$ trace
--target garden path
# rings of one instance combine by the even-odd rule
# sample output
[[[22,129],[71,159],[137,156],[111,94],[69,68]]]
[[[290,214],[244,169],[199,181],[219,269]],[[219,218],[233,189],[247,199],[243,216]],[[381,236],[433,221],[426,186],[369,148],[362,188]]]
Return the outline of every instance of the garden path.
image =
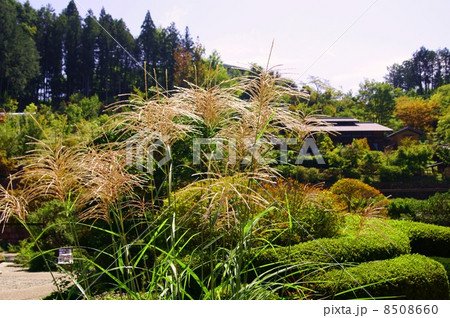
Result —
[[[56,288],[53,284],[51,274],[48,272],[28,272],[26,268],[9,261],[0,262],[0,300],[33,300],[41,299],[56,290]],[[62,275],[55,272],[55,275],[60,276]]]

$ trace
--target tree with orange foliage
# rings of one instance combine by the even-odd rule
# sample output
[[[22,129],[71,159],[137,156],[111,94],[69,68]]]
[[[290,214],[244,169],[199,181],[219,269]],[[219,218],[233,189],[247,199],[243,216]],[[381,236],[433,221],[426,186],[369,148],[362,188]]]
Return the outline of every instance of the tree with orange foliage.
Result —
[[[420,130],[427,131],[432,130],[435,126],[438,119],[438,114],[439,106],[437,102],[433,100],[425,100],[421,98],[415,98],[401,97],[396,100],[396,103],[394,113],[403,123],[406,126],[410,126]]]
[[[331,192],[339,196],[342,202],[346,204],[348,213],[359,213],[365,215],[367,210],[372,206],[372,211],[374,211],[381,216],[385,216],[388,212],[385,208],[389,202],[381,192],[375,188],[359,180],[350,178],[344,178],[337,181],[330,189]]]
[[[179,46],[174,53],[175,66],[174,73],[174,85],[180,87],[185,87],[186,85],[185,80],[190,81],[193,79],[194,69],[192,61],[193,57],[191,52],[181,46]]]

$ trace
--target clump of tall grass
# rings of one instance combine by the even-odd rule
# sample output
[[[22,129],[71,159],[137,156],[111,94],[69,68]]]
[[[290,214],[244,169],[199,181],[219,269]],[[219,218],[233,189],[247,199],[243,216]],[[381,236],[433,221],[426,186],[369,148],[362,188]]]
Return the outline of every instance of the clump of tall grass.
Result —
[[[97,149],[91,149],[86,155],[82,163],[82,168],[85,172],[83,184],[88,190],[88,207],[82,210],[79,216],[81,220],[92,220],[101,219],[107,222],[110,222],[110,214],[111,208],[116,209],[120,209],[122,204],[125,202],[125,207],[135,202],[137,199],[134,192],[141,187],[144,181],[139,175],[132,174],[127,170],[126,155],[121,151],[108,148],[105,149],[99,148]],[[125,220],[129,217],[129,213],[138,212],[133,209],[127,213],[120,216],[121,220]]]
[[[76,261],[87,269],[69,274],[82,297],[89,298],[100,292],[125,294],[132,298],[167,299],[233,299],[278,297],[288,290],[307,297],[308,289],[297,282],[288,281],[293,272],[311,271],[318,264],[291,264],[272,264],[270,271],[256,271],[251,261],[246,256],[251,249],[271,247],[273,243],[257,233],[266,230],[258,224],[275,207],[259,190],[262,184],[271,184],[280,175],[268,164],[273,154],[273,137],[282,134],[302,139],[311,134],[318,121],[293,109],[288,102],[307,97],[292,87],[270,69],[258,69],[256,73],[238,80],[232,86],[209,85],[205,87],[189,84],[187,88],[178,88],[171,92],[158,92],[149,99],[131,95],[129,99],[113,105],[108,109],[114,113],[112,133],[119,137],[113,142],[106,141],[101,145],[68,147],[62,142],[50,144],[35,140],[35,150],[24,157],[25,167],[16,177],[22,181],[22,188],[14,193],[9,189],[0,188],[1,221],[13,215],[25,221],[29,208],[41,202],[56,199],[64,203],[71,230],[76,238],[73,243],[74,248],[86,251],[78,254]],[[181,188],[172,182],[176,168],[170,162],[159,167],[164,173],[161,181],[151,171],[140,171],[130,166],[126,156],[131,147],[151,146],[157,139],[163,143],[169,156],[174,143],[196,137],[231,140],[227,154],[236,154],[233,160],[215,161],[212,157],[203,158],[204,166],[191,164],[193,182]],[[90,241],[78,235],[94,236],[94,231],[104,240],[95,246],[84,246],[80,242]],[[195,199],[193,205],[180,208],[190,196]],[[166,204],[157,204],[166,198]],[[145,160],[143,155],[136,160]],[[166,186],[163,192],[159,185]]]
[[[228,87],[223,87],[219,84],[215,85],[209,85],[206,87],[202,87],[189,83],[189,88],[178,88],[174,93],[171,101],[183,109],[190,109],[197,118],[197,124],[204,125],[205,128],[201,135],[205,138],[215,136],[218,131],[227,127],[234,121],[239,120],[239,116],[243,111],[243,105],[242,100],[238,98],[241,88],[235,84]]]
[[[24,168],[12,177],[21,181],[23,191],[26,195],[29,202],[43,198],[52,198],[60,200],[62,202],[74,201],[77,196],[80,204],[82,200],[80,196],[83,189],[83,180],[85,171],[82,169],[81,164],[84,160],[85,152],[82,147],[66,147],[60,139],[54,144],[48,144],[38,140],[33,140],[34,148],[23,158]]]
[[[195,126],[190,123],[197,118],[192,107],[180,107],[179,103],[174,103],[168,94],[157,94],[149,99],[145,99],[137,95],[131,95],[128,100],[119,102],[109,107],[109,110],[117,114],[113,117],[115,127],[113,129],[116,133],[126,135],[132,138],[137,142],[152,142],[149,138],[160,139],[167,144],[171,144],[182,137],[195,132]]]

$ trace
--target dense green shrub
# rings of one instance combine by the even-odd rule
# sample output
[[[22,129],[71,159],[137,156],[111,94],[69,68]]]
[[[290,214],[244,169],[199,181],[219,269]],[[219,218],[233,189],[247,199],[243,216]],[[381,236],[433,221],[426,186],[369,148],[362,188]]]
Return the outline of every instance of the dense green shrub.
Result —
[[[261,266],[268,264],[278,264],[281,262],[292,264],[306,262],[338,263],[355,262],[363,262],[386,259],[410,253],[411,249],[409,239],[404,233],[386,225],[382,228],[376,229],[368,229],[362,232],[358,235],[345,236],[337,238],[326,238],[314,240],[287,247],[269,248],[262,251],[255,250],[251,256],[255,258],[253,264]]]
[[[343,175],[343,168],[331,167],[327,169],[326,169],[322,172],[323,180],[321,180],[331,184],[332,184],[338,181]]]
[[[39,237],[39,245],[41,249],[48,250],[74,244],[76,234],[70,224],[70,221],[75,222],[75,216],[73,215],[67,214],[67,209],[66,204],[57,199],[41,203],[39,207],[27,216],[27,222],[39,224],[42,226],[32,227],[30,229],[35,237]]]
[[[341,177],[359,179],[362,177],[366,180],[372,180],[377,173],[378,169],[382,164],[384,160],[382,153],[378,151],[371,151],[366,138],[360,139],[353,139],[352,143],[344,146],[339,145],[331,151],[326,152],[325,156],[324,156],[330,168],[340,169]]]
[[[433,225],[418,222],[399,220],[388,221],[392,226],[404,232],[409,237],[411,244],[411,249],[413,253],[418,253],[429,256],[433,256],[450,257],[450,228],[448,227]]]
[[[395,182],[402,179],[403,173],[401,168],[397,166],[391,165],[381,165],[378,169],[380,180],[382,182]]]
[[[395,219],[404,219],[415,220],[415,211],[420,210],[424,201],[412,198],[393,198],[387,207],[388,211],[388,216]]]
[[[388,215],[395,219],[406,219],[421,222],[447,226],[450,226],[450,191],[443,193],[437,193],[426,200],[420,200],[412,198],[396,198],[391,200],[388,206]]]
[[[396,299],[401,298],[410,300],[429,299],[449,299],[449,284],[447,275],[443,266],[439,263],[427,257],[420,255],[414,254],[412,255],[403,255],[393,259],[364,263],[354,267],[347,267],[345,271],[341,270],[333,270],[325,273],[316,278],[322,282],[315,284],[314,290],[322,296],[337,299],[371,298],[370,296]]]
[[[418,221],[429,223],[432,223],[440,225],[450,226],[450,190],[445,193],[437,193],[426,200],[426,204],[425,209],[416,214]]]
[[[18,252],[15,258],[15,262],[22,265],[27,266],[29,271],[33,272],[53,270],[56,270],[56,251],[48,251],[45,253],[41,253],[37,251],[34,243],[24,240],[20,242],[18,248]]]
[[[416,175],[420,175],[427,165],[432,158],[433,151],[430,145],[426,144],[417,144],[412,140],[405,139],[395,152],[393,155],[393,165],[400,167],[402,171],[403,176],[406,177]]]

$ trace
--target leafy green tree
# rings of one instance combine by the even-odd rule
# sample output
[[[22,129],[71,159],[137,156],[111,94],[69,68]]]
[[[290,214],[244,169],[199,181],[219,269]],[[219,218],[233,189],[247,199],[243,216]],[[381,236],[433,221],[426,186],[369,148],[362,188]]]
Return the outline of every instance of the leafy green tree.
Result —
[[[79,93],[78,93],[71,96],[70,100],[72,104],[77,104],[82,112],[80,114],[83,119],[92,119],[98,117],[102,104],[99,99],[97,95],[88,98]]]
[[[219,53],[215,49],[208,57],[207,59],[202,59],[203,68],[205,69],[205,80],[209,85],[213,85],[223,83],[223,85],[231,85],[231,83],[224,83],[229,80],[230,78],[226,68],[223,66],[223,62]]]
[[[175,75],[174,77],[175,72],[176,62],[175,57],[175,53],[177,49],[181,44],[180,35],[174,23],[171,23],[169,27],[163,29],[161,33],[161,64],[161,68],[164,72],[164,81],[160,81],[161,83],[165,83],[167,87],[166,88],[170,90],[174,88]]]
[[[141,31],[137,41],[140,51],[140,60],[142,63],[146,62],[148,67],[149,73],[153,75],[153,70],[158,70],[158,64],[160,52],[160,48],[157,28],[156,28],[151,16],[150,11],[147,11],[143,24],[141,26]]]
[[[316,138],[316,142],[319,150],[322,155],[325,155],[332,151],[335,148],[331,139],[328,134],[320,133],[315,136]]]
[[[415,141],[406,139],[398,148],[395,152],[394,155],[393,165],[400,167],[402,171],[405,176],[409,176],[420,175],[423,171],[431,159],[433,155],[433,151],[431,146],[426,144],[417,144]]]
[[[385,78],[392,85],[397,88],[398,87],[406,91],[416,90],[419,95],[427,95],[433,90],[444,84],[450,83],[450,51],[446,48],[435,51],[429,50],[422,46],[419,50],[414,53],[411,59],[403,61],[401,64],[395,64],[388,68],[388,73]]]
[[[97,37],[99,36],[100,30],[98,23],[92,12],[93,11],[89,11],[88,16],[84,19],[84,23],[82,28],[81,41],[81,59],[83,62],[80,71],[82,78],[82,83],[81,90],[85,96],[91,96],[93,92],[94,86],[95,66],[96,68],[95,52],[97,48]]]
[[[439,118],[437,125],[436,132],[440,140],[444,141],[446,143],[450,143],[450,112],[446,112],[446,114],[445,114]]]
[[[367,151],[363,156],[360,161],[358,167],[365,181],[372,181],[374,177],[378,175],[380,167],[384,164],[385,160],[382,152],[378,151]]]
[[[337,90],[331,86],[329,82],[320,78],[311,76],[308,81],[308,85],[302,88],[309,93],[310,97],[308,102],[308,106],[322,114],[330,116],[335,116],[338,110],[340,101],[344,95],[341,91]]]
[[[82,109],[78,104],[69,102],[67,104],[64,109],[64,113],[67,117],[67,122],[69,125],[73,125],[81,121],[82,117]]]
[[[81,52],[81,37],[82,33],[81,24],[81,20],[80,15],[73,0],[69,2],[67,7],[63,12],[62,16],[65,17],[65,31],[63,44],[64,60],[64,71],[66,75],[66,96],[67,98],[77,91],[81,90],[82,77],[80,71],[82,69]]]
[[[367,139],[354,139],[352,144],[344,146],[339,145],[331,151],[326,154],[325,157],[327,159],[329,167],[339,169],[343,177],[357,178],[361,178],[361,171],[360,167],[361,163],[368,152],[370,152],[370,148],[367,142]]]
[[[40,62],[40,74],[36,85],[36,89],[38,92],[38,100],[44,103],[48,103],[51,102],[51,97],[52,89],[51,85],[54,74],[54,68],[57,63],[61,63],[61,55],[54,52],[58,50],[58,47],[61,52],[61,42],[53,40],[56,16],[51,7],[43,7],[37,11],[37,20],[36,24],[37,28],[37,32],[35,38],[37,48],[41,57]],[[58,68],[62,70],[62,66]]]
[[[444,164],[449,165],[450,165],[450,148],[446,146],[438,146],[436,149],[435,153],[436,155]]]
[[[38,76],[39,72],[39,56],[34,39],[36,28],[31,25],[27,24],[26,20],[19,16],[19,12],[24,9],[21,4],[12,0],[0,0],[0,96],[0,102],[4,101],[10,96],[20,101],[26,98],[25,88],[30,81]]]
[[[365,82],[360,84],[358,98],[363,106],[365,115],[366,118],[375,122],[383,124],[386,124],[392,116],[395,107],[394,92],[394,87],[385,82],[378,82],[365,80]]]
[[[45,124],[40,115],[36,113],[37,111],[37,105],[31,104],[26,107],[25,112],[29,114],[21,116],[10,116],[6,122],[0,124],[0,151],[3,151],[7,158],[22,156],[28,151],[34,148],[34,146],[31,142],[30,137],[36,139],[40,139],[44,136],[43,131]]]
[[[443,110],[449,108],[450,104],[450,83],[446,85],[440,86],[436,91],[431,97],[431,100],[436,101]]]
[[[18,134],[19,128],[17,122],[9,120],[4,123],[0,124],[0,151],[5,158],[11,158],[20,155],[20,151],[18,141]]]

